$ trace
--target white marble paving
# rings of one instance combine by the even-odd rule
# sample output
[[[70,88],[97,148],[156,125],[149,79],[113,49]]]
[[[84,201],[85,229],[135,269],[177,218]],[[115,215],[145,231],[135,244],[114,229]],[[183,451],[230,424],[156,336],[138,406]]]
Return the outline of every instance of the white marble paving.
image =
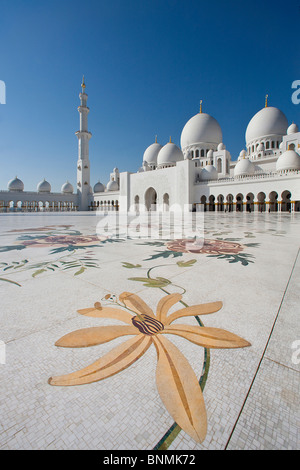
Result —
[[[153,346],[132,366],[101,382],[71,387],[53,387],[48,384],[48,377],[74,371],[91,363],[125,339],[121,338],[105,344],[88,348],[56,348],[55,341],[68,332],[81,328],[121,323],[115,320],[79,316],[76,310],[92,306],[108,294],[118,295],[125,291],[137,293],[155,310],[158,302],[166,293],[180,292],[188,305],[222,300],[224,306],[218,313],[201,317],[204,325],[226,329],[248,340],[252,346],[244,349],[211,349],[209,370],[204,392],[208,421],[207,437],[200,445],[183,431],[166,441],[169,450],[232,449],[299,449],[300,405],[299,401],[300,367],[292,358],[292,343],[300,339],[299,304],[300,259],[299,250],[300,214],[205,214],[205,237],[210,240],[222,240],[244,246],[237,254],[250,256],[236,257],[219,253],[184,253],[177,257],[161,242],[154,245],[138,240],[99,244],[96,248],[89,242],[82,248],[64,250],[69,244],[51,245],[37,237],[72,236],[76,247],[76,237],[95,236],[97,219],[96,214],[0,214],[0,338],[5,344],[5,363],[0,363],[0,449],[124,449],[153,449],[175,423],[162,404],[155,384],[156,352]],[[172,340],[184,354],[199,378],[203,367],[204,349],[173,335]],[[163,280],[160,288],[131,278],[147,278],[147,273],[153,278]],[[29,240],[34,243],[20,250],[12,249]],[[185,324],[196,324],[194,319],[186,318]],[[242,258],[254,262],[242,265]]]

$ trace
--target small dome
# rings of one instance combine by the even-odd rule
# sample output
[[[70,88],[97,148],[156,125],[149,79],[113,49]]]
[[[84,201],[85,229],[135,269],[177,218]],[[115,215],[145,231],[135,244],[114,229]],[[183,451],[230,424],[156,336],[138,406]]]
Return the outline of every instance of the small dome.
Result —
[[[221,142],[218,146],[217,149],[218,151],[223,150],[227,149],[226,148],[225,144]]]
[[[40,182],[37,186],[37,191],[40,192],[44,192],[48,193],[51,192],[51,186],[49,182],[44,179],[44,180]]]
[[[118,191],[119,189],[119,187],[117,181],[114,180],[110,180],[107,185],[107,191]]]
[[[93,191],[94,193],[98,193],[103,192],[105,191],[105,187],[99,180],[94,186]]]
[[[210,158],[214,157],[213,156],[213,151],[211,148],[207,153],[207,157]]]
[[[8,183],[8,190],[11,191],[17,191],[19,192],[24,190],[24,185],[22,181],[16,177],[15,178],[15,179],[10,180]]]
[[[218,144],[222,142],[222,133],[221,128],[217,120],[208,114],[204,113],[199,113],[192,117],[185,125],[182,131],[181,138],[181,147],[182,149],[193,144],[204,143],[209,143]]]
[[[65,182],[61,188],[61,192],[64,193],[73,193],[73,188],[72,184],[67,181],[66,184]]]
[[[157,165],[160,166],[176,164],[176,162],[180,161],[184,159],[184,156],[181,150],[173,143],[172,142],[168,142],[159,152],[157,158]]]
[[[276,163],[276,171],[281,171],[296,170],[300,170],[300,155],[296,152],[293,150],[288,150],[283,153],[279,157]]]
[[[288,127],[287,132],[288,136],[289,135],[299,132],[299,130],[297,124],[293,123]]]
[[[156,142],[152,144],[145,150],[143,157],[143,162],[147,162],[150,165],[156,165],[157,163],[157,157],[159,152],[162,148],[162,146],[158,143]]]
[[[255,166],[253,162],[251,162],[248,158],[242,157],[237,163],[234,169],[234,176],[236,177],[253,175],[255,171]]]
[[[246,132],[246,141],[247,145],[254,140],[263,137],[273,135],[278,135],[282,136],[286,134],[288,123],[287,119],[283,112],[277,108],[273,107],[265,107],[255,114],[248,124]]]
[[[204,181],[213,180],[219,179],[218,178],[218,173],[216,169],[213,165],[209,164],[202,169],[200,175],[200,179]]]

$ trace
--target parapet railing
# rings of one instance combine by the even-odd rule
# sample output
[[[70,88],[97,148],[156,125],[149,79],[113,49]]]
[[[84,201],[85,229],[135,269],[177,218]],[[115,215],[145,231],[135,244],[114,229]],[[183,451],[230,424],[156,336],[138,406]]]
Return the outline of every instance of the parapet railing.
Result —
[[[278,179],[285,176],[289,177],[297,175],[300,175],[300,170],[290,170],[292,171],[287,171],[279,173],[278,172],[260,173],[256,173],[252,175],[244,176],[228,177],[208,180],[202,181],[200,178],[196,180],[194,184],[200,184],[211,183],[220,184],[224,183],[256,180],[267,179],[273,179],[277,178]]]

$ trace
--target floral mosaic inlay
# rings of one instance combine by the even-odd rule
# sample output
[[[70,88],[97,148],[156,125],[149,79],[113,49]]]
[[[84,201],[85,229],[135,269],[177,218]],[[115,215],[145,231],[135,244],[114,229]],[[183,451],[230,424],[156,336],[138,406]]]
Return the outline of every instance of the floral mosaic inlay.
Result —
[[[199,346],[206,348],[243,348],[251,345],[246,340],[228,331],[218,328],[195,326],[177,323],[173,324],[175,320],[190,316],[211,314],[221,309],[223,302],[215,302],[184,307],[177,310],[169,315],[170,308],[182,299],[182,295],[177,293],[164,296],[158,303],[155,315],[151,308],[138,295],[127,292],[123,292],[113,307],[102,306],[99,302],[95,303],[94,307],[78,310],[80,314],[97,318],[108,318],[120,320],[125,325],[100,326],[81,329],[67,334],[58,340],[55,344],[60,347],[87,347],[106,343],[122,336],[132,336],[90,365],[80,370],[64,375],[49,378],[49,385],[62,386],[71,386],[91,383],[105,379],[127,368],[140,358],[152,344],[156,347],[157,355],[156,381],[158,392],[164,405],[179,427],[197,442],[202,442],[205,438],[207,430],[207,419],[202,390],[193,369],[181,351],[168,339],[164,335],[177,335]]]

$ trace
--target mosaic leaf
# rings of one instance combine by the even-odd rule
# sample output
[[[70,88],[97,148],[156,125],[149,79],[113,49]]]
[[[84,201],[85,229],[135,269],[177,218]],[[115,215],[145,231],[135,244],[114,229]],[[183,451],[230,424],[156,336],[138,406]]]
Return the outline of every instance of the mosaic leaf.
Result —
[[[153,278],[133,277],[134,278],[129,278],[129,280],[141,282],[143,282],[143,285],[147,287],[159,288],[164,287],[172,283],[171,282],[171,281],[162,277]]]
[[[187,267],[191,266],[198,261],[195,259],[193,259],[185,262],[181,261],[176,262],[178,263],[176,264],[180,267]]]

